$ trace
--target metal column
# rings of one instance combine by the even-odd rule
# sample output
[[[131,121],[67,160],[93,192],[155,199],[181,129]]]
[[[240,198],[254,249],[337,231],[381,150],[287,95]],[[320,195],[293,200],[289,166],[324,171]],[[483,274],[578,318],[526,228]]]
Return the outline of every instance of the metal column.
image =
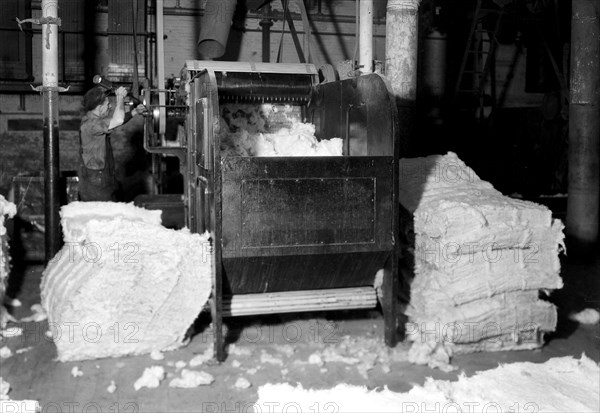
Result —
[[[58,8],[58,0],[42,0],[42,7],[42,55],[43,84],[41,89],[43,93],[43,123],[45,190],[45,258],[48,262],[60,250],[61,240],[59,209],[60,205],[59,192],[59,125],[58,106],[59,102],[58,95],[58,29],[60,22],[57,16]]]
[[[390,81],[393,92],[396,98],[399,118],[399,134],[401,149],[401,157],[410,156],[406,152],[408,145],[414,134],[416,111],[417,67],[418,37],[418,8],[421,0],[388,0],[386,20],[386,48],[385,71],[386,76]]]
[[[361,73],[366,74],[373,72],[373,0],[360,0],[359,5],[359,52],[359,61],[358,66]]]
[[[597,252],[599,220],[600,164],[600,74],[600,29],[599,14],[600,2],[596,0],[572,0],[570,100],[569,117],[569,149],[568,160],[569,166],[567,220],[566,226],[568,254],[583,257],[593,257]]]
[[[270,18],[271,8],[270,3],[263,6],[263,17],[258,24],[261,26],[262,34],[262,62],[268,63],[270,62],[271,48],[270,34],[273,23],[272,19]]]

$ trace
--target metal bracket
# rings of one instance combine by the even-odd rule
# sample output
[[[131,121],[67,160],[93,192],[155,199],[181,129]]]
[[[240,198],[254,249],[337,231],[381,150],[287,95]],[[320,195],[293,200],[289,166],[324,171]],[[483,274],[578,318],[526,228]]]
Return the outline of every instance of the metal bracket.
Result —
[[[50,25],[54,24],[60,27],[61,25],[61,19],[57,17],[44,17],[37,19],[30,18],[28,19],[20,20],[17,18],[15,18],[18,24],[21,31],[23,31],[22,24],[27,23],[31,23],[41,25]],[[49,39],[52,32],[51,27],[48,27],[46,33],[46,49],[50,49],[50,44]]]
[[[65,92],[69,90],[70,89],[70,85],[65,88],[65,87],[44,86],[42,85],[35,87],[32,85],[30,85],[33,90],[42,93],[46,91],[50,91]]]

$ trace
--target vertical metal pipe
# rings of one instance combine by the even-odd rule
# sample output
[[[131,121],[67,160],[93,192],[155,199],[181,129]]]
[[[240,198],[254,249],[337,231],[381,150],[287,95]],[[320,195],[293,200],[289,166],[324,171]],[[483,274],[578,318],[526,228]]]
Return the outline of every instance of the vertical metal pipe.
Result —
[[[408,146],[413,137],[416,112],[417,70],[418,35],[418,8],[421,0],[388,0],[386,19],[386,48],[385,73],[390,82],[397,103],[399,118],[399,135],[401,150],[401,156],[407,156]]]
[[[420,97],[425,103],[427,119],[435,124],[441,124],[443,120],[442,108],[444,100],[446,88],[446,70],[447,40],[446,35],[436,30],[434,30],[425,37],[419,52],[419,83],[418,88]]]
[[[156,7],[156,24],[157,46],[156,52],[157,54],[157,83],[159,91],[158,95],[160,108],[159,109],[160,114],[159,121],[159,134],[164,135],[166,128],[166,113],[165,109],[166,99],[164,91],[165,89],[165,66],[164,61],[165,57],[164,50],[164,9],[163,0],[157,0]]]
[[[435,30],[425,38],[423,47],[422,56],[423,60],[422,64],[423,68],[423,85],[429,95],[435,99],[436,103],[442,100],[445,93],[446,59],[447,49],[447,40],[446,35]]]
[[[271,6],[270,3],[263,6],[263,17],[259,24],[262,30],[262,60],[265,64],[270,62],[271,49],[270,42],[270,37],[271,27],[273,26],[273,22],[270,17]]]
[[[365,74],[372,73],[373,69],[373,0],[359,0],[359,63],[358,63],[360,72]]]
[[[597,253],[599,222],[600,180],[600,41],[599,2],[595,0],[572,0],[570,100],[569,113],[569,145],[568,162],[569,168],[566,231],[569,254],[582,257],[590,257]]]
[[[59,193],[59,137],[58,94],[58,23],[46,19],[56,19],[58,10],[58,0],[42,0],[42,15],[44,23],[42,25],[42,38],[43,106],[44,175],[45,201],[45,258],[48,262],[59,251],[61,242],[59,208],[60,204]]]

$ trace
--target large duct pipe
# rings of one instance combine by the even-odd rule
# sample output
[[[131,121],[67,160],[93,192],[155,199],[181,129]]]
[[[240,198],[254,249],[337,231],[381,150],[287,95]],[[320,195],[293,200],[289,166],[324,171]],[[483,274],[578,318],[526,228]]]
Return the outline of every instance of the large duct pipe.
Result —
[[[61,245],[61,237],[59,209],[60,205],[59,192],[59,154],[58,77],[58,0],[42,0],[42,58],[43,124],[44,158],[45,220],[45,261],[51,260],[59,250]]]
[[[435,30],[424,39],[420,53],[421,62],[419,65],[421,85],[419,85],[420,93],[424,94],[428,101],[428,116],[435,122],[441,122],[441,109],[445,94],[446,63],[447,49],[447,39],[445,35]]]
[[[236,8],[237,0],[207,0],[204,13],[200,20],[200,34],[198,42],[198,51],[202,59],[211,59],[218,58],[224,55],[225,53],[233,16]]]
[[[597,0],[572,0],[570,101],[569,114],[569,146],[568,163],[569,167],[566,233],[569,254],[584,257],[591,257],[595,255],[598,241],[599,222],[600,180],[600,41],[599,5]]]
[[[418,36],[418,10],[421,0],[388,0],[386,19],[386,46],[385,75],[390,81],[392,90],[396,98],[399,117],[399,134],[402,156],[410,156],[407,152],[408,144],[412,139],[416,114],[417,68]]]
[[[359,15],[359,60],[358,64],[360,72],[365,74],[372,73],[373,69],[373,0],[360,0]]]

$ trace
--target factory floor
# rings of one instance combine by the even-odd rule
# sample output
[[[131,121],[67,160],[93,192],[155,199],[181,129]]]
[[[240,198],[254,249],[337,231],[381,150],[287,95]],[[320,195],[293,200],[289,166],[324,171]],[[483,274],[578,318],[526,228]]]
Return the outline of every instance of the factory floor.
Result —
[[[265,383],[300,383],[305,388],[330,388],[340,383],[345,383],[376,388],[386,386],[393,391],[407,391],[415,384],[423,384],[427,377],[453,380],[463,372],[468,375],[495,367],[499,364],[523,361],[544,362],[550,358],[569,355],[580,357],[583,352],[596,362],[600,361],[600,326],[578,325],[568,319],[569,313],[587,308],[600,309],[600,260],[590,264],[576,264],[564,259],[562,273],[566,286],[551,296],[559,311],[559,326],[542,349],[531,351],[480,353],[454,357],[452,364],[458,368],[449,373],[423,366],[412,365],[406,361],[407,343],[401,343],[390,353],[382,343],[383,319],[377,311],[328,313],[245,318],[239,318],[229,325],[229,338],[236,344],[223,364],[208,362],[192,369],[210,373],[214,378],[213,384],[193,389],[169,388],[169,376],[177,375],[176,361],[187,362],[196,355],[204,353],[212,343],[210,334],[203,331],[197,333],[186,347],[164,354],[164,360],[157,361],[145,356],[63,363],[55,361],[56,351],[53,343],[45,336],[47,321],[16,324],[24,329],[23,335],[6,339],[0,344],[11,349],[14,356],[0,360],[0,375],[12,385],[10,395],[13,400],[34,399],[39,401],[43,412],[195,412],[250,411],[251,404],[257,400],[257,390]],[[39,302],[39,284],[43,267],[39,265],[28,265],[14,271],[12,278],[19,278],[18,297],[23,306],[10,309],[14,316],[21,318],[30,314],[29,306]],[[133,384],[142,374],[145,368],[154,365],[164,366],[167,376],[158,388],[135,390]],[[248,388],[236,387],[236,382],[242,376],[252,385]],[[336,362],[323,362],[328,354],[337,354],[341,358]],[[112,379],[117,389],[111,394],[107,389]],[[374,355],[388,356],[387,362],[377,361]],[[76,377],[71,373],[75,366],[84,374]],[[17,354],[18,349],[28,349]]]

